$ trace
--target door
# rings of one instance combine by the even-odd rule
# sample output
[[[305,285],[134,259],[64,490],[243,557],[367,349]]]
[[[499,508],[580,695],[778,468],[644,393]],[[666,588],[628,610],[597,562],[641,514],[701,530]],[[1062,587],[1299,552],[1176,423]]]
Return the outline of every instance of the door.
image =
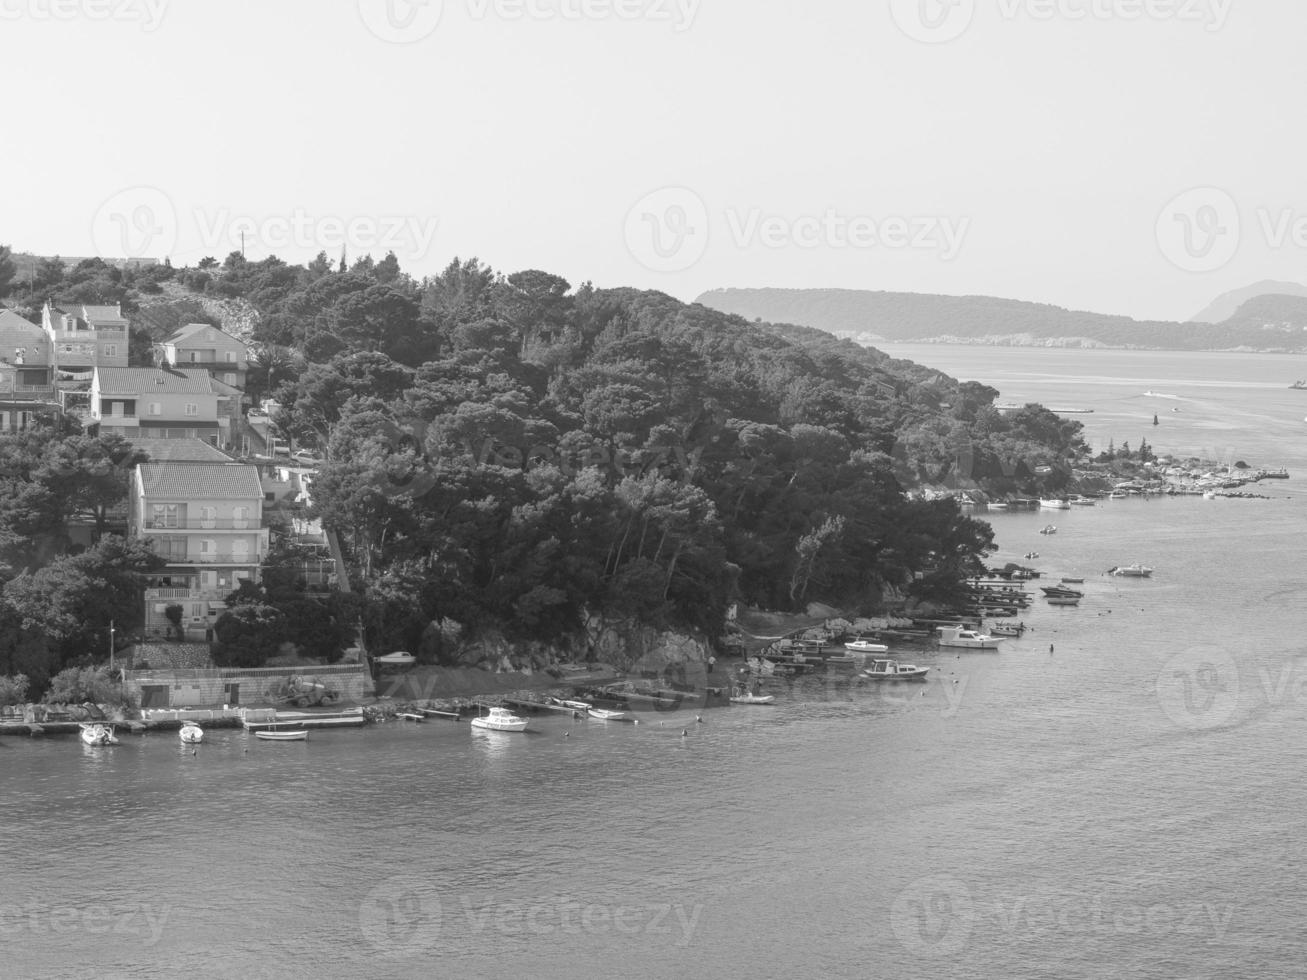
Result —
[[[230,706],[235,706],[239,704],[239,683],[233,682],[224,685],[224,703]]]
[[[141,708],[167,708],[169,704],[169,687],[165,685],[141,685]]]

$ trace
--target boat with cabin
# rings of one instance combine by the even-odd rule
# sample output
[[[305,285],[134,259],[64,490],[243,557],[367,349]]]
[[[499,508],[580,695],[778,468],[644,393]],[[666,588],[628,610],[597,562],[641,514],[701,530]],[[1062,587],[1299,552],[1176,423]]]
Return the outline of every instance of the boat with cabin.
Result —
[[[186,721],[179,730],[179,737],[182,742],[188,744],[197,744],[203,741],[204,734],[203,730],[195,721]]]
[[[1070,510],[1071,504],[1068,498],[1040,498],[1039,503],[1040,507],[1046,509]]]
[[[877,653],[888,652],[889,648],[887,645],[875,642],[870,639],[859,638],[844,644],[845,649],[853,653]]]
[[[1000,639],[994,635],[967,628],[960,625],[938,627],[940,646],[968,648],[973,649],[999,649]]]
[[[1109,574],[1120,577],[1148,578],[1153,574],[1154,569],[1137,562],[1127,566],[1119,566],[1110,570]]]
[[[894,681],[903,680],[924,680],[930,669],[929,667],[920,667],[910,664],[902,664],[894,660],[874,660],[866,669],[861,672],[861,676],[868,679],[877,681],[888,680]]]
[[[505,732],[522,732],[526,730],[527,720],[512,713],[509,709],[502,707],[491,707],[487,715],[479,716],[471,720],[472,727],[485,730]]]

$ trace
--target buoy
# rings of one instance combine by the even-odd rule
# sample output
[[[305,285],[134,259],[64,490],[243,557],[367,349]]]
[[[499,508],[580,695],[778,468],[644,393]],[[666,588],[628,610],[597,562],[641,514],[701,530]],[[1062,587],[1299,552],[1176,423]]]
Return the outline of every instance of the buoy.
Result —
[[[701,716],[696,716],[696,722],[699,723],[703,723],[703,720]]]
[[[688,737],[688,731],[687,729],[683,729],[681,735],[683,737]]]

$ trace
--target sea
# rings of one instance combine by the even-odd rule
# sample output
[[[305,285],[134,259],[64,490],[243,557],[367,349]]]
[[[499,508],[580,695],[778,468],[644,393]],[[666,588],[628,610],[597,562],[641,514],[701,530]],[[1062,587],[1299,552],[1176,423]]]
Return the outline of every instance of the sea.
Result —
[[[768,682],[776,704],[643,714],[640,725],[534,716],[527,734],[477,733],[465,722],[388,723],[360,730],[316,732],[304,743],[261,743],[236,730],[214,730],[194,749],[161,732],[95,750],[69,738],[0,738],[0,974],[6,978],[411,977],[854,978],[1299,977],[1307,960],[1305,845],[1307,834],[1307,391],[1288,390],[1307,362],[1287,356],[891,346],[890,352],[999,389],[1003,400],[1082,408],[1090,441],[1123,441],[1291,471],[1255,489],[1268,499],[1134,498],[1065,511],[990,514],[1004,562],[1034,551],[1045,579],[1084,578],[1081,606],[1061,609],[1036,600],[1022,617],[1030,631],[989,653],[904,643],[892,655],[931,669],[925,683],[877,684],[839,675]],[[1109,576],[1106,570],[1139,560],[1156,570],[1147,580]]]

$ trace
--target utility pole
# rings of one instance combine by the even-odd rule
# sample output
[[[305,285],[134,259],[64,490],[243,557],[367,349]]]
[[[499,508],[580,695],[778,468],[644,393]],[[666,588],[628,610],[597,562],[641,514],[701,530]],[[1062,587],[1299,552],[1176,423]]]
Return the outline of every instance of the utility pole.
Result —
[[[109,642],[110,664],[110,670],[112,671],[114,667],[114,654],[115,656],[114,639],[115,630],[113,621],[112,619],[109,628]]]

